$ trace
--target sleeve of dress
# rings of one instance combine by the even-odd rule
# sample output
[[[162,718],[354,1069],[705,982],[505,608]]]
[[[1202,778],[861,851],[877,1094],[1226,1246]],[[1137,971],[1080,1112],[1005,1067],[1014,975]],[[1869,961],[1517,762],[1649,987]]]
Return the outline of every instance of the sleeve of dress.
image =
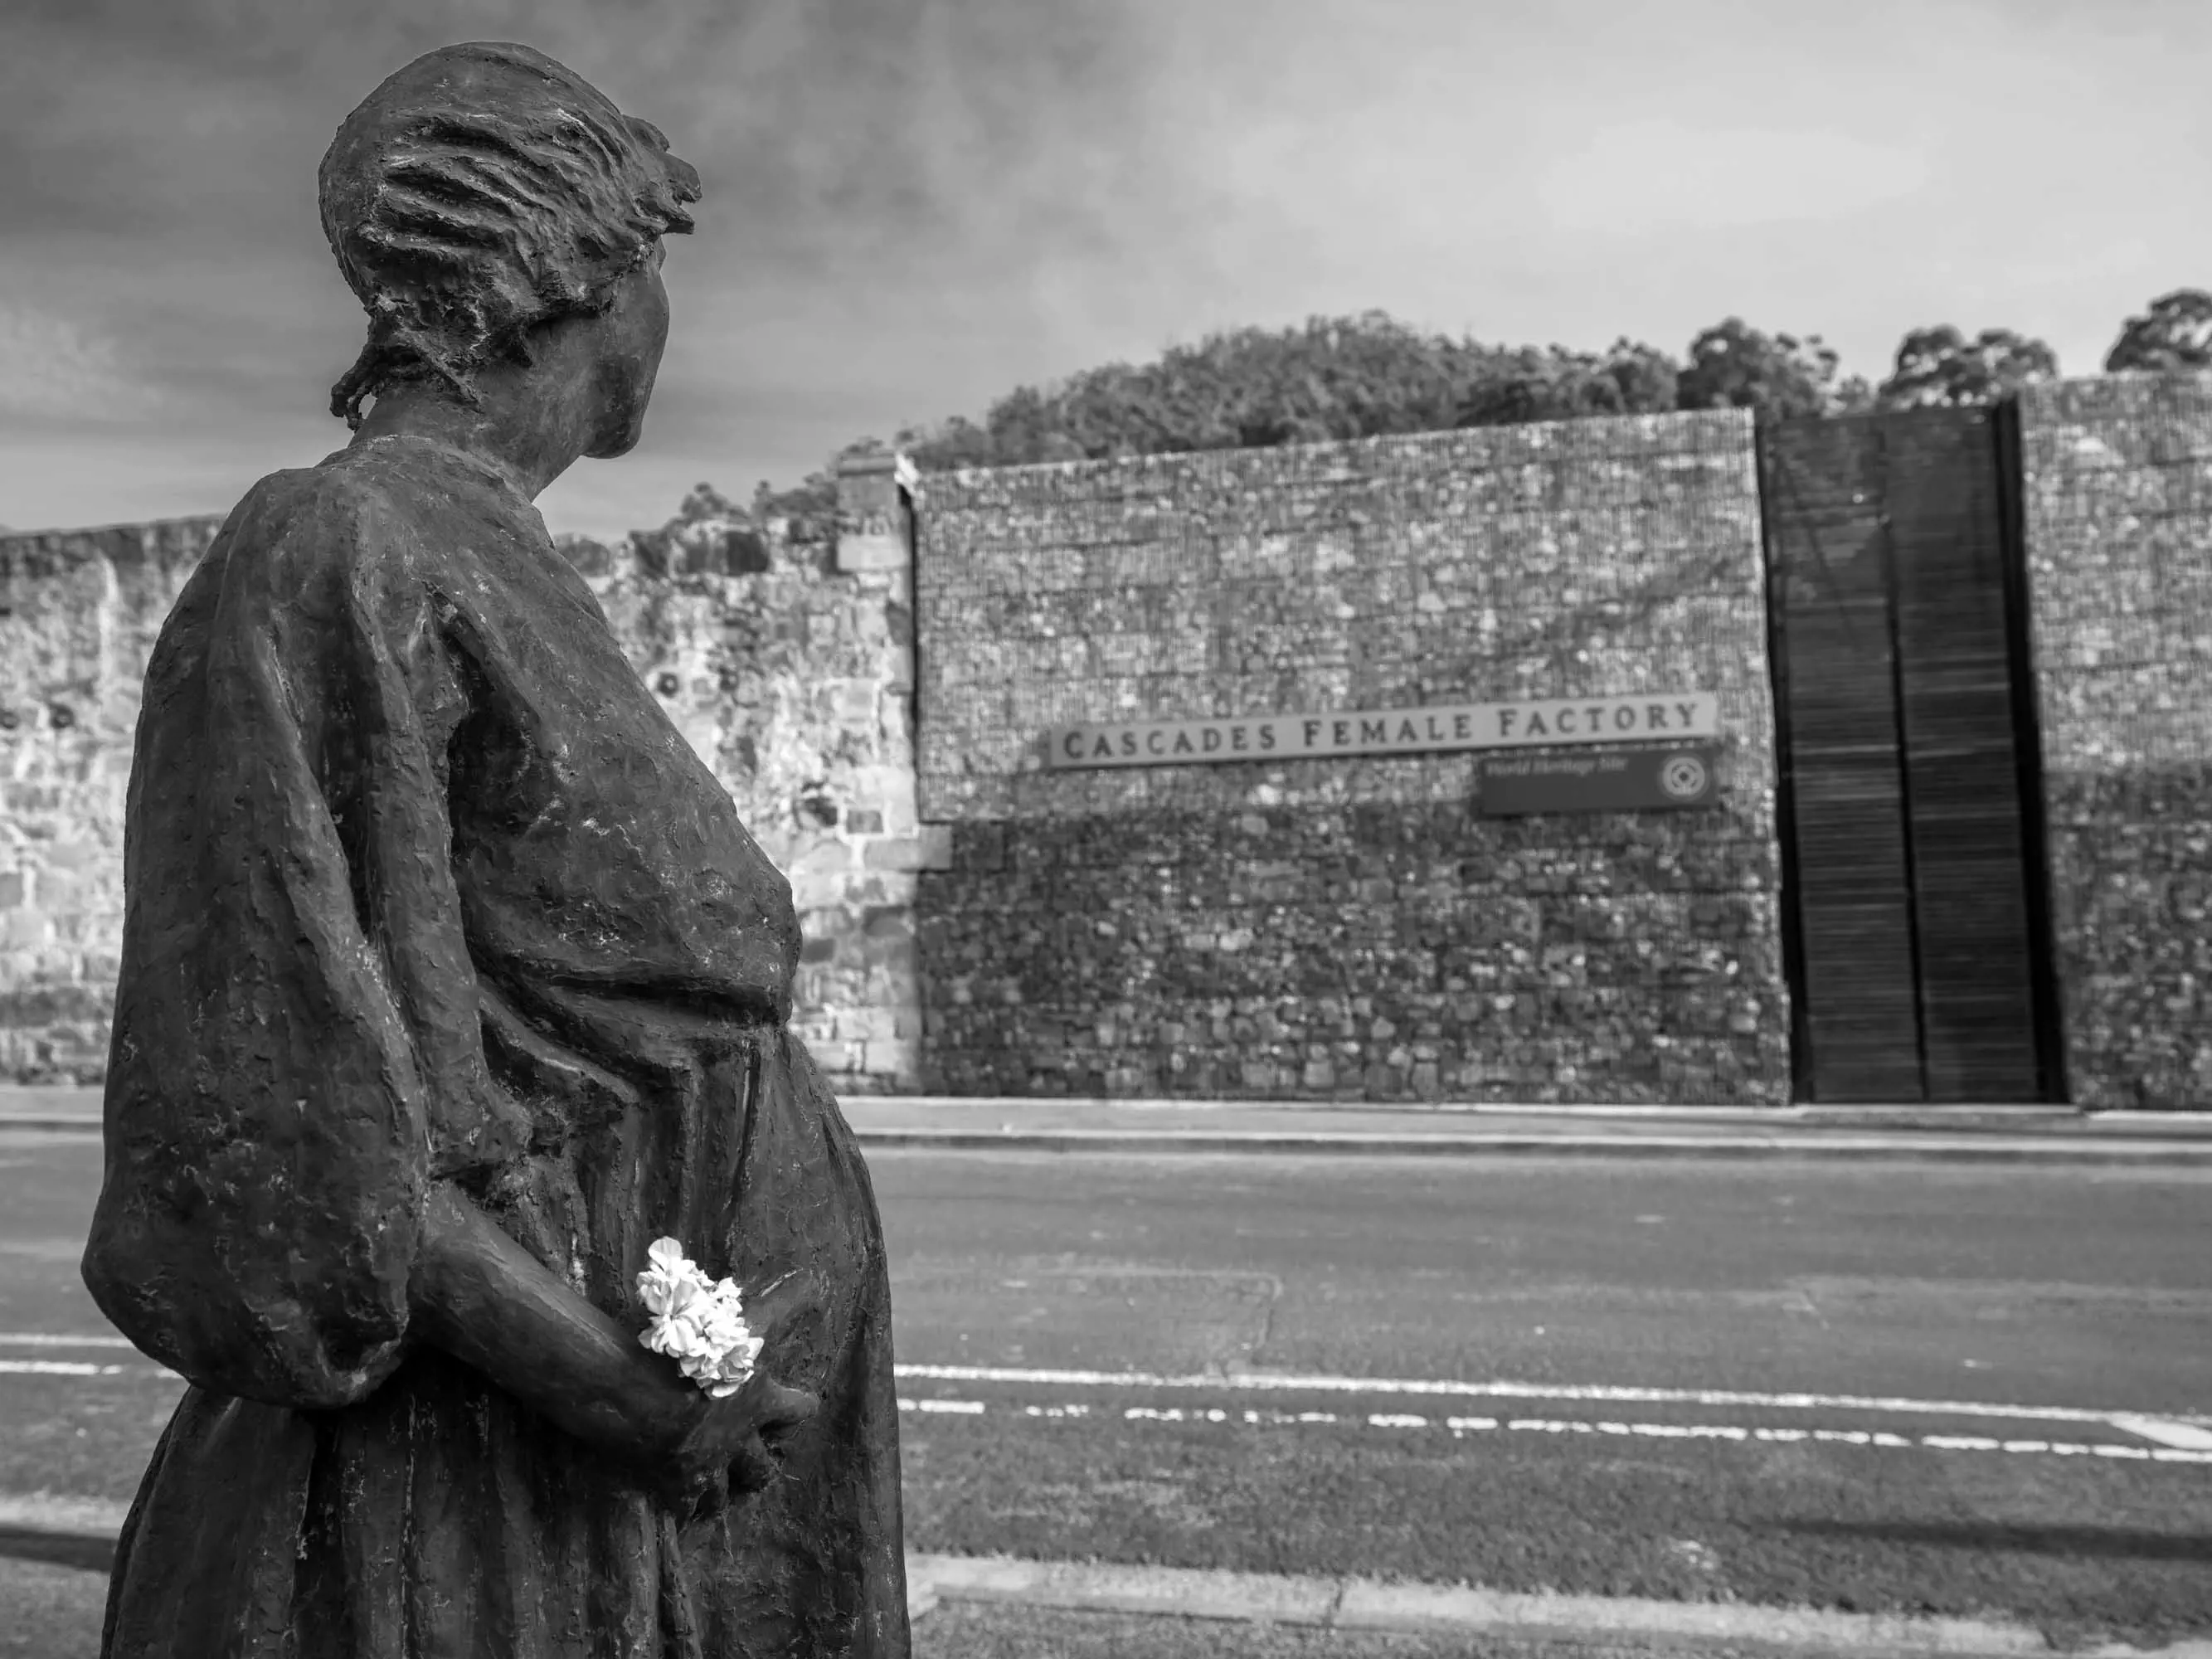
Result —
[[[422,1204],[431,1179],[503,1162],[516,1152],[518,1109],[489,1083],[453,877],[441,746],[418,706],[443,649],[404,532],[373,494],[341,486],[281,488],[293,473],[268,481],[242,504],[173,611],[149,672],[125,815],[125,920],[106,1101],[106,1172],[84,1261],[85,1279],[104,1312],[140,1347],[207,1389],[297,1408],[342,1407],[369,1394],[402,1358]]]

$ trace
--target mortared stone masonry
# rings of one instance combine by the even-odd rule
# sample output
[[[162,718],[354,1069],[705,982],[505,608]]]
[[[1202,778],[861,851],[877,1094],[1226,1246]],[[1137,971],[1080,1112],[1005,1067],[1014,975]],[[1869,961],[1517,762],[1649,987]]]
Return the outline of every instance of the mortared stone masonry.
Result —
[[[1750,420],[1720,411],[927,476],[885,454],[846,463],[834,522],[757,518],[702,486],[669,524],[615,545],[563,537],[629,655],[793,883],[806,936],[796,1023],[841,1090],[1425,1100],[1782,1103],[1790,1086],[1770,687]],[[2206,1108],[2212,1089],[2212,393],[2201,380],[2118,375],[2031,389],[2021,402],[2025,514],[2051,899],[2070,1097],[2086,1107]],[[104,1067],[120,927],[123,802],[143,670],[160,624],[221,521],[201,517],[96,530],[0,535],[0,1080],[97,1080]],[[1473,754],[1048,770],[1041,742],[1052,726],[1699,690],[1721,696],[1723,802],[1717,810],[1486,817]]]
[[[926,1085],[951,1092],[1305,1097],[1315,1100],[1783,1103],[1790,1080],[1759,507],[1750,416],[1728,411],[1519,426],[1336,443],[928,475],[918,488],[921,812],[953,826],[951,868],[922,874],[919,916]],[[1718,810],[1484,817],[1475,755],[1235,762],[1095,771],[1048,769],[1039,740],[1053,726],[1692,691],[1719,694],[1724,788]]]

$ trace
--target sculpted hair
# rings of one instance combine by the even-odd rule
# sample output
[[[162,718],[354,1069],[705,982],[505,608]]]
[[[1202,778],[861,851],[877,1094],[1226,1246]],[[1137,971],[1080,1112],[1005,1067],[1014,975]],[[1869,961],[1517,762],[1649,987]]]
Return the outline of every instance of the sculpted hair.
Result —
[[[527,46],[480,42],[434,52],[392,76],[348,118],[323,160],[319,177],[322,225],[344,277],[370,316],[368,340],[357,361],[332,389],[331,411],[357,429],[366,400],[403,381],[436,379],[472,403],[474,374],[496,357],[525,354],[523,336],[532,326],[563,315],[604,311],[622,279],[649,258],[663,236],[694,229],[685,206],[700,199],[700,178],[649,122],[626,116],[570,70]]]

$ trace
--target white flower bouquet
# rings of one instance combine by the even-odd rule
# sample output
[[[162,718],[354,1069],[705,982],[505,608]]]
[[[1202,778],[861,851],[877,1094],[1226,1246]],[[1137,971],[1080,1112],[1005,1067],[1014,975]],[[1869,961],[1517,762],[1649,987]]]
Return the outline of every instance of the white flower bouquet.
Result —
[[[639,1340],[648,1350],[678,1359],[684,1376],[716,1399],[736,1394],[751,1375],[763,1344],[744,1322],[741,1295],[733,1279],[709,1280],[672,1237],[663,1237],[648,1247],[649,1268],[637,1276],[641,1297],[653,1317]]]

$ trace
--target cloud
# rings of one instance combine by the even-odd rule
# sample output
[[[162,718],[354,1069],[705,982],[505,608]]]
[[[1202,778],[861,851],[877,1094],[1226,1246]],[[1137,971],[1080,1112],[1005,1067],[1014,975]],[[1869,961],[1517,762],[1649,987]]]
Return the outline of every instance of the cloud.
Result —
[[[1929,181],[1929,167],[1922,155],[1910,148],[1881,143],[1840,132],[1686,125],[1668,119],[1609,125],[1593,133],[1585,147],[1553,164],[1541,177],[1538,199],[1549,222],[1563,230],[1641,235],[1656,230],[1715,229],[1839,218],[1912,195]]]
[[[1019,317],[1024,268],[1037,259],[1106,260],[1125,239],[1158,227],[1160,125],[1150,118],[1152,37],[1129,18],[1144,0],[13,0],[0,11],[0,292],[36,295],[72,323],[32,332],[17,354],[43,365],[18,402],[100,397],[124,416],[99,368],[122,361],[191,407],[198,429],[227,434],[238,453],[225,478],[319,455],[344,439],[323,405],[361,340],[361,312],[337,277],[317,221],[315,166],[341,119],[382,77],[421,52],[462,40],[522,39],[569,64],[625,107],[659,124],[708,182],[698,233],[671,251],[679,323],[654,423],[655,444],[730,473],[793,479],[849,438],[958,407],[1018,378],[998,362],[1042,331]],[[582,467],[558,496],[649,524],[663,517],[641,458],[623,468]],[[60,478],[7,465],[10,520],[68,516]],[[943,391],[930,353],[958,349],[978,384]],[[88,455],[70,489],[98,477],[100,498],[76,514],[107,518],[106,471]],[[949,307],[974,319],[947,331],[933,314]],[[220,510],[227,501],[180,501],[177,510]]]
[[[125,370],[113,342],[85,331],[69,319],[0,297],[0,415],[27,417],[46,424],[100,420],[144,414],[157,395]]]
[[[1380,307],[1415,323],[1502,340],[1603,343],[1623,331],[1676,349],[1723,314],[1828,337],[1857,369],[1879,372],[1904,329],[1939,319],[2043,332],[2079,364],[2154,292],[2212,278],[2212,223],[2176,208],[2171,160],[2199,149],[2197,88],[2212,58],[2212,9],[2197,0],[2118,0],[2087,10],[2044,0],[0,0],[0,283],[21,403],[82,396],[103,413],[78,436],[0,407],[0,518],[16,524],[110,521],[140,511],[222,511],[258,474],[314,460],[345,441],[326,396],[359,346],[363,319],[322,243],[315,167],[338,122],[384,76],[422,52],[461,40],[520,39],[552,53],[665,132],[706,178],[698,233],[671,249],[676,324],[645,446],[619,465],[577,466],[544,499],[550,521],[604,532],[661,521],[692,482],[795,481],[848,439],[983,407],[1004,392],[1222,328]]]
[[[1080,152],[1140,143],[1146,33],[1129,27],[1131,0],[386,0],[375,6],[308,0],[21,0],[21,11],[0,33],[0,137],[45,164],[3,181],[19,228],[32,206],[43,229],[128,213],[132,232],[218,220],[227,228],[253,217],[253,187],[276,185],[284,214],[313,201],[314,163],[341,119],[383,76],[424,51],[468,39],[522,39],[570,64],[625,107],[657,122],[708,177],[711,203],[744,219],[752,259],[773,259],[828,242],[888,243],[974,225],[979,210],[1026,202],[1080,213],[1109,175]],[[218,216],[206,210],[218,181],[234,187]]]

